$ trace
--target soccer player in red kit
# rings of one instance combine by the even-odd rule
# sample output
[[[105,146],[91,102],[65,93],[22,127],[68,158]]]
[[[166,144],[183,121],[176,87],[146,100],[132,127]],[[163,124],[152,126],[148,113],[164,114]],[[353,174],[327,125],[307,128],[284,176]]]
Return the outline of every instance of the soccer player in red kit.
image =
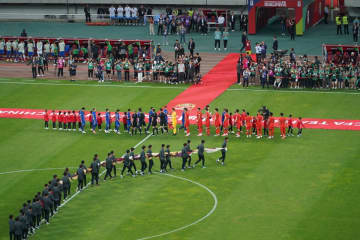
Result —
[[[221,127],[220,115],[218,111],[218,108],[215,108],[215,112],[214,116],[215,114],[214,118],[215,120],[214,122],[216,130],[215,133],[217,133],[213,136],[219,136],[220,134],[220,125]]]
[[[256,124],[257,120],[256,116],[253,116],[252,123],[252,134],[255,135],[256,133],[257,128]]]
[[[234,116],[234,120],[237,130],[236,137],[240,137],[241,128],[242,124],[242,118],[239,112],[239,109],[236,109]]]
[[[45,109],[44,116],[44,123],[45,129],[48,129],[49,115],[47,109]]]
[[[304,125],[302,121],[302,117],[299,117],[297,121],[297,128],[298,130],[297,137],[300,137],[302,134],[302,130],[304,127]]]
[[[90,129],[92,129],[92,121],[93,123],[92,118],[92,110],[90,110],[90,113],[88,119],[90,125]]]
[[[62,120],[63,124],[63,129],[66,130],[67,130],[67,122],[68,116],[67,118],[67,113],[65,110],[63,116],[63,122]]]
[[[287,136],[294,136],[293,133],[293,119],[291,114],[290,113],[288,120],[288,127]]]
[[[68,111],[67,121],[68,125],[68,131],[71,131],[73,118],[71,112],[72,111]]]
[[[198,135],[196,136],[202,136],[203,127],[201,126],[203,125],[202,122],[202,113],[200,108],[198,108],[197,115],[197,121],[198,131]]]
[[[256,124],[257,134],[257,138],[262,138],[262,127],[263,117],[260,113],[260,112],[257,113]]]
[[[127,112],[124,112],[123,115],[122,122],[123,120],[124,131],[128,131],[127,122]],[[150,116],[149,117],[150,119]]]
[[[51,118],[52,122],[52,126],[55,131],[56,129],[56,124],[57,118],[55,110],[53,110],[52,113]]]
[[[78,111],[78,113],[76,115],[76,120],[78,124],[78,130],[81,131],[82,131],[81,128],[82,124],[81,126],[81,120],[80,111]]]
[[[280,130],[282,139],[285,139],[286,137],[286,118],[285,118],[283,113],[280,113],[279,124],[280,122]]]
[[[101,131],[102,127],[102,118],[100,113],[98,113],[96,120],[97,120],[98,130]]]
[[[228,109],[225,109],[224,119],[223,128],[223,135],[221,136],[228,136],[228,131],[230,116],[228,112]]]
[[[206,106],[205,120],[206,132],[207,136],[210,136],[210,125],[211,113],[209,111],[209,105]]]
[[[250,138],[251,136],[252,119],[252,115],[251,117],[248,111],[247,114],[247,115],[245,119],[246,125],[246,132],[247,138]]]
[[[274,119],[273,114],[274,113],[270,112],[270,116],[268,120],[269,136],[268,138],[270,139],[274,138],[274,129],[275,117]]]
[[[61,111],[59,111],[58,114],[58,124],[59,130],[62,130],[63,126],[63,115]]]
[[[185,112],[185,124],[186,132],[186,136],[190,136],[190,118],[189,120],[190,114],[187,108],[184,108]]]
[[[246,120],[247,114],[245,110],[246,109],[242,109],[241,117],[242,125],[240,128],[240,131],[242,131],[242,126],[244,126],[244,128],[246,124]],[[245,128],[244,131],[245,133]]]
[[[77,117],[75,110],[73,110],[72,113],[72,130],[75,131],[76,131],[76,127]]]

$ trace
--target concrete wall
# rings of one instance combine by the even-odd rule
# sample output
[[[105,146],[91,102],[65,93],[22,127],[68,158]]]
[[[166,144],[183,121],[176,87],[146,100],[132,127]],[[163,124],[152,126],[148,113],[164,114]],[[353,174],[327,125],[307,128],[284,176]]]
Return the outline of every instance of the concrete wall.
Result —
[[[224,6],[242,6],[247,4],[247,0],[134,0],[130,1],[116,0],[100,0],[102,1],[96,0],[0,0],[0,4],[68,4],[66,3],[73,4],[100,4],[98,3],[105,4],[123,4],[127,3],[136,4],[144,4],[165,5],[201,5]]]
[[[360,7],[360,0],[345,0],[344,3],[346,7]]]

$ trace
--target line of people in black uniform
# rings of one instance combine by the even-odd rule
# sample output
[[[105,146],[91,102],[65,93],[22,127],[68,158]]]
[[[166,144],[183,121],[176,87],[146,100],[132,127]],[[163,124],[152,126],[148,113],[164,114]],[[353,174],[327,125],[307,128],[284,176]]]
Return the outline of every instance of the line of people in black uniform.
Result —
[[[61,199],[64,203],[71,194],[71,180],[77,178],[77,191],[80,191],[88,185],[86,175],[89,171],[91,174],[91,185],[99,185],[100,170],[101,166],[105,166],[106,170],[104,181],[109,177],[111,179],[116,176],[117,172],[116,166],[117,160],[113,150],[108,155],[103,165],[99,159],[98,153],[94,155],[93,160],[88,169],[83,160],[74,174],[71,174],[69,168],[66,168],[61,179],[55,174],[49,182],[45,184],[42,192],[37,192],[32,200],[27,200],[19,211],[20,215],[15,218],[13,214],[9,216],[9,230],[10,240],[14,239],[17,240],[26,239],[31,235],[44,223],[49,224],[50,218],[56,214],[61,206]],[[197,147],[198,160],[191,166],[192,159],[191,154],[193,151],[191,148],[191,140],[187,140],[180,153],[172,153],[169,145],[162,144],[159,153],[154,155],[152,151],[152,145],[149,145],[146,151],[146,146],[141,146],[141,151],[139,155],[135,155],[135,148],[128,149],[123,157],[123,166],[120,177],[123,178],[125,170],[135,178],[136,174],[144,175],[147,168],[149,174],[152,174],[152,168],[154,164],[154,158],[159,156],[160,164],[160,173],[166,173],[168,168],[172,170],[173,166],[171,160],[173,156],[182,158],[182,166],[181,171],[185,171],[186,168],[194,168],[197,164],[201,162],[203,168],[205,168],[205,140],[201,140],[201,143]],[[221,155],[216,161],[224,165],[227,144],[228,138],[226,137],[222,146]],[[136,158],[140,160],[141,167],[138,171],[135,162]],[[146,161],[147,157],[148,163]]]

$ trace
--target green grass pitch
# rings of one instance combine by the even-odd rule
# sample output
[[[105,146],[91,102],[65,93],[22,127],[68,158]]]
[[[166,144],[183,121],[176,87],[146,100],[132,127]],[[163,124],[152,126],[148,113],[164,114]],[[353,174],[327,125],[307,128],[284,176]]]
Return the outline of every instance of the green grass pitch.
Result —
[[[226,166],[218,166],[215,161],[220,153],[206,154],[206,169],[196,168],[183,172],[179,171],[181,159],[173,159],[176,170],[169,172],[175,176],[182,177],[204,185],[216,195],[218,203],[214,212],[202,221],[185,229],[153,239],[243,239],[252,240],[277,239],[305,240],[319,239],[350,240],[357,239],[360,234],[360,209],[358,205],[360,197],[360,149],[359,144],[360,132],[354,131],[320,130],[305,129],[302,138],[292,137],[282,141],[277,128],[274,141],[230,137]],[[214,200],[211,194],[203,188],[188,181],[164,175],[155,174],[132,178],[128,176],[100,183],[100,187],[90,187],[76,196],[53,217],[50,225],[43,225],[31,239],[139,239],[168,232],[194,222],[206,215],[214,206]],[[98,153],[103,161],[108,151],[114,150],[117,156],[123,154],[125,150],[139,143],[145,136],[90,134],[82,135],[77,132],[63,132],[43,129],[43,122],[38,120],[0,119],[0,172],[28,169],[75,167],[84,159],[88,166],[94,153]],[[99,87],[86,82],[75,85],[69,83],[49,84],[46,80],[31,82],[23,79],[3,80],[0,89],[0,106],[6,108],[35,108],[78,109],[84,105],[87,109],[95,107],[100,111],[141,107],[146,111],[152,106],[159,108],[183,91],[183,87],[173,88],[155,84],[131,85],[118,84]],[[360,119],[360,112],[358,108],[359,95],[343,93],[331,94],[308,92],[263,92],[251,90],[229,90],[212,102],[211,107],[228,107],[232,110],[246,108],[252,114],[265,103],[277,116],[280,111],[297,116],[323,118]],[[51,170],[0,174],[0,239],[8,239],[8,215],[17,213],[24,201],[33,197],[51,177],[54,173],[61,174],[62,170]],[[172,151],[179,150],[186,139],[181,131],[178,136],[154,136],[144,141],[145,146],[152,143],[154,152],[158,152],[162,143],[170,144]],[[212,136],[204,137],[207,147],[220,147],[224,139]],[[193,127],[191,139],[193,149],[200,141]],[[155,160],[154,170],[159,170],[159,161]],[[74,194],[76,182],[72,182],[72,190]],[[21,84],[3,82],[16,82]]]

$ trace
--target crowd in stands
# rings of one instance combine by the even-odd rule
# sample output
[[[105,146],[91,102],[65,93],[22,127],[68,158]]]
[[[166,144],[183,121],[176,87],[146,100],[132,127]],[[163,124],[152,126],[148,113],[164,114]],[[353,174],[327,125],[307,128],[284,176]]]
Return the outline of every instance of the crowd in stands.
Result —
[[[285,56],[276,52],[267,57],[266,53],[267,45],[263,42],[257,44],[256,49],[260,50],[256,52],[255,60],[249,55],[241,56],[237,64],[238,84],[242,83],[243,87],[247,87],[252,84],[254,85],[259,81],[263,88],[271,86],[276,89],[283,88],[301,88],[324,89],[360,89],[360,56],[358,51],[348,52],[337,51],[324,61],[320,61],[318,57],[311,58],[306,55],[297,57],[293,48],[291,50],[289,56]]]

